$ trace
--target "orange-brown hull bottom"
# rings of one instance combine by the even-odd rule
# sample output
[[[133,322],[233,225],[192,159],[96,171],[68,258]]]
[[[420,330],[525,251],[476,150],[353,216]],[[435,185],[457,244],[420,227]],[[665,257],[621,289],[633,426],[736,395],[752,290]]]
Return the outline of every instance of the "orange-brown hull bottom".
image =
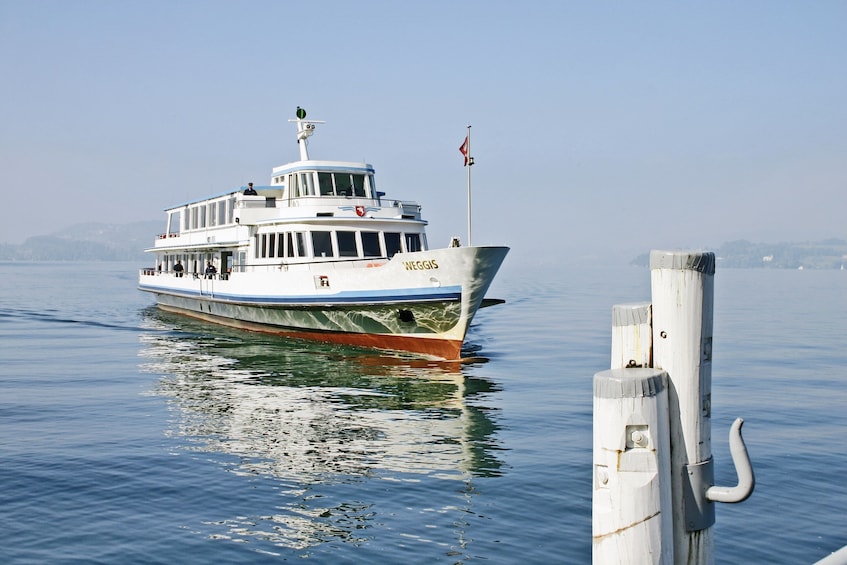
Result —
[[[177,313],[209,322],[242,329],[305,340],[385,350],[398,351],[447,360],[457,360],[461,358],[462,341],[458,340],[424,336],[419,336],[322,331],[297,330],[288,328],[281,328],[247,321],[221,317],[167,305],[160,304],[159,307],[164,310]]]

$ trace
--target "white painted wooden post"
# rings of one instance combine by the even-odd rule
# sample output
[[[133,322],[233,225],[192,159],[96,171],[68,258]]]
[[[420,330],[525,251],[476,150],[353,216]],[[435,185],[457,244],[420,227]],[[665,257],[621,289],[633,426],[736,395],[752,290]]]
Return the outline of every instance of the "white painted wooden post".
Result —
[[[714,504],[691,492],[701,483],[711,486],[712,477],[711,438],[711,369],[715,256],[709,252],[674,252],[653,250],[650,255],[653,329],[653,365],[668,374],[668,393],[670,420],[670,440],[673,447],[670,469],[674,519],[673,535],[675,564],[713,564],[713,542]]]
[[[646,302],[639,303],[623,304],[613,306],[612,322],[611,368],[652,367],[651,304]]]
[[[592,513],[593,563],[597,565],[618,564],[651,564],[671,565],[673,561],[673,537],[670,484],[668,478],[670,470],[670,452],[668,422],[667,374],[647,367],[601,371],[594,376],[593,449],[593,502]]]

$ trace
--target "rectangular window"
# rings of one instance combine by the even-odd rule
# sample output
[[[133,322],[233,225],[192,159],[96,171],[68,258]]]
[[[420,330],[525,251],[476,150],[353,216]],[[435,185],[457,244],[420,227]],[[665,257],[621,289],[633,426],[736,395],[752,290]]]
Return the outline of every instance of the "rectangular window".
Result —
[[[288,234],[284,232],[276,234],[277,248],[276,252],[276,256],[281,258],[286,256],[285,253],[285,240],[288,239]]]
[[[209,226],[216,226],[217,214],[217,205],[215,202],[208,204],[209,218]]]
[[[365,176],[361,174],[352,174],[353,192],[353,196],[358,197],[366,197],[365,182]]]
[[[268,234],[268,257],[273,258],[276,256],[276,233]]]
[[[178,211],[171,213],[169,219],[168,234],[180,233],[180,225],[181,213]]]
[[[260,257],[265,258],[267,257],[267,234],[261,234],[261,242],[260,246],[261,248],[260,253]]]
[[[350,174],[344,173],[335,173],[335,180],[336,194],[340,196],[353,196],[353,187]]]
[[[379,236],[378,232],[362,232],[361,234],[363,255],[366,257],[377,257],[381,256],[381,253],[379,241]]]
[[[294,244],[295,252],[298,257],[305,257],[306,255],[305,232],[295,232],[294,235],[296,239],[295,246]]]
[[[255,258],[259,258],[261,253],[261,239],[259,234],[256,234],[254,238],[254,256]]]
[[[399,233],[387,232],[384,235],[386,255],[390,258],[395,254],[401,251],[401,238]]]
[[[408,232],[405,236],[406,250],[409,252],[416,252],[422,250],[420,234],[414,233],[410,234]]]
[[[332,257],[333,255],[332,249],[331,232],[327,231],[311,231],[313,253],[314,257]]]
[[[374,175],[369,174],[367,177],[370,190],[371,197],[374,198],[378,198],[379,196],[378,192],[376,191]]]
[[[302,195],[307,196],[315,196],[314,177],[313,173],[300,173],[300,183]]]
[[[298,179],[298,175],[295,174],[290,175],[289,188],[290,193],[295,197],[301,196],[300,191]]]
[[[339,253],[339,257],[358,257],[358,253],[356,243],[356,236],[355,232],[349,231],[339,231],[336,233]]]
[[[293,258],[297,256],[294,248],[295,244],[295,240],[294,235],[296,234],[286,234],[286,238],[287,243],[286,250],[286,257]]]
[[[320,194],[322,196],[333,195],[332,173],[320,172],[319,171],[318,175]]]
[[[224,225],[227,223],[226,212],[226,201],[221,201],[217,203],[218,209],[218,225]]]

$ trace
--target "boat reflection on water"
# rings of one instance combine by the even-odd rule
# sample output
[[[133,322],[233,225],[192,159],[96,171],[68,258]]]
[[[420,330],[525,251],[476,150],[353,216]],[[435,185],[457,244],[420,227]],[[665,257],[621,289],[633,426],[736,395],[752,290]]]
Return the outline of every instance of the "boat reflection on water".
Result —
[[[145,328],[150,330],[142,334],[142,365],[145,371],[161,375],[154,393],[165,397],[175,415],[168,433],[182,450],[231,455],[222,459],[232,473],[281,479],[302,506],[305,493],[316,485],[347,483],[363,478],[417,482],[424,478],[465,480],[464,490],[472,490],[471,478],[500,475],[501,463],[494,454],[501,449],[495,438],[496,427],[486,407],[469,404],[476,397],[477,403],[496,388],[490,382],[463,374],[473,370],[457,362],[431,361],[291,340],[213,326],[151,308],[144,311]],[[312,516],[344,514],[353,524],[369,513],[368,503],[344,503],[335,509],[320,508],[272,517],[272,522],[286,524],[289,533],[276,532],[276,545],[306,547],[327,535],[335,539],[354,534],[361,524],[345,532]],[[250,528],[244,524],[228,524],[230,531]]]

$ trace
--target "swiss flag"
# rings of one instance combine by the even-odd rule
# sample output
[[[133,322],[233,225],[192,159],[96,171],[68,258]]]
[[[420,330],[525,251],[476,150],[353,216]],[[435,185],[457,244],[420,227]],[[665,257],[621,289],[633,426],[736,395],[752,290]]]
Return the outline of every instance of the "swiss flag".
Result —
[[[469,140],[467,136],[464,141],[459,148],[460,152],[463,154],[464,158],[464,166],[468,166],[468,150]]]

